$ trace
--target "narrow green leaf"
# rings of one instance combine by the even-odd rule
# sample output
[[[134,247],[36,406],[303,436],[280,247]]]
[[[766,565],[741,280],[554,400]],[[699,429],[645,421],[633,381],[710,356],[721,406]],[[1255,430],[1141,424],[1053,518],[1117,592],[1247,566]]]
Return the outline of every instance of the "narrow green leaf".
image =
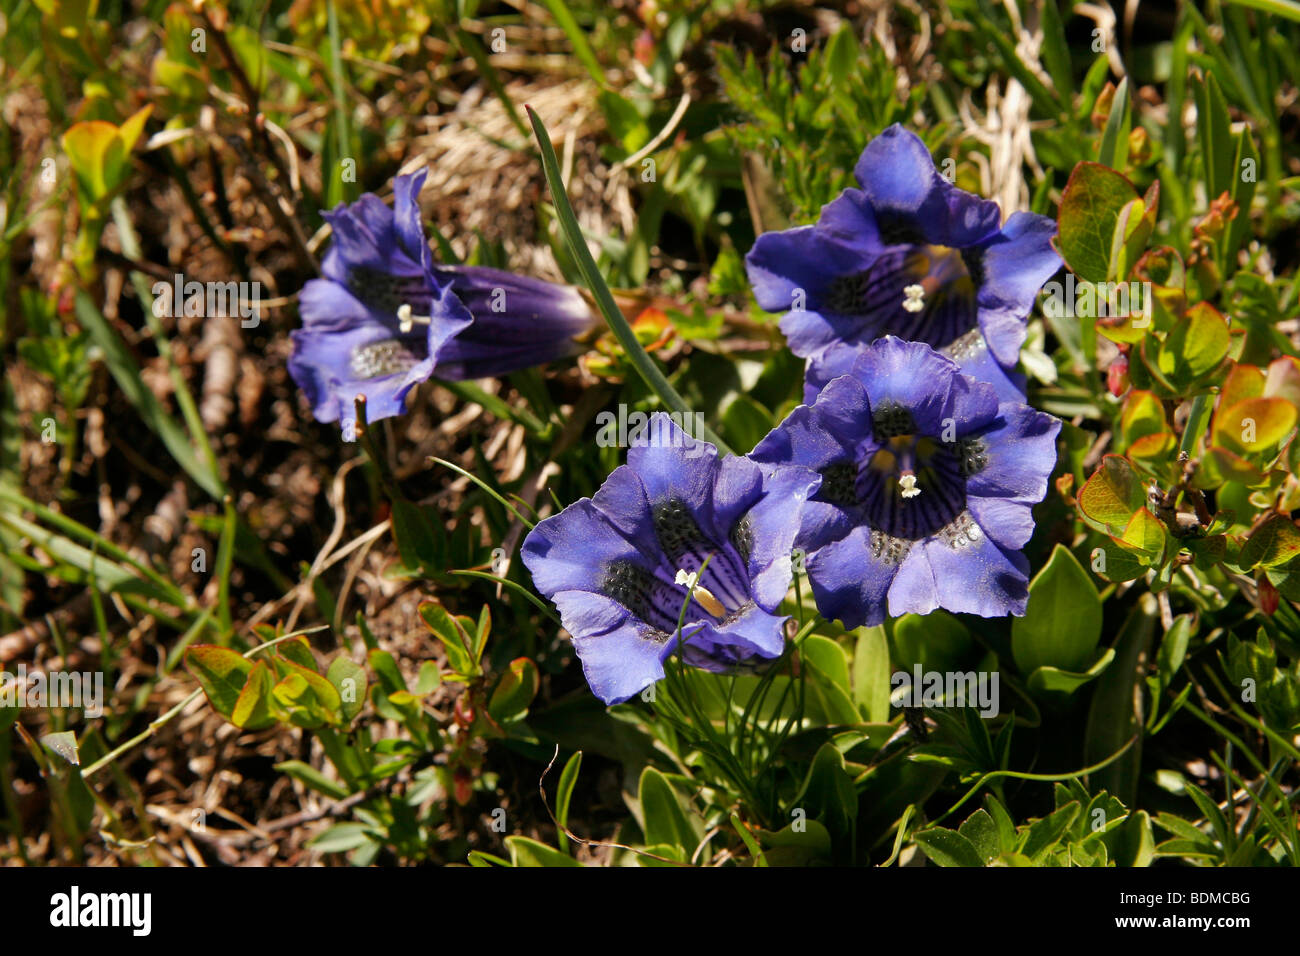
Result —
[[[308,841],[307,846],[318,852],[342,852],[358,848],[372,842],[382,842],[382,835],[373,833],[372,828],[367,824],[355,822],[342,822],[334,825]]]
[[[564,0],[545,0],[547,6],[557,23],[564,32],[572,48],[573,53],[583,65],[596,84],[603,89],[606,85],[604,72],[591,47],[584,32],[579,25]]]
[[[1129,135],[1131,128],[1131,105],[1127,76],[1121,80],[1115,92],[1107,122],[1104,128],[1099,153],[1099,162],[1103,165],[1117,171],[1123,172],[1127,161]]]
[[[106,365],[121,390],[151,429],[156,433],[176,462],[203,490],[219,501],[225,493],[225,487],[218,475],[201,461],[183,428],[170,417],[144,382],[139,368],[118,335],[114,332],[86,293],[76,293],[75,308],[79,322],[102,352]]]
[[[512,862],[515,867],[547,867],[551,866],[570,867],[578,867],[582,865],[574,859],[551,847],[530,838],[518,835],[507,837],[504,841],[510,853]]]
[[[1064,27],[1056,0],[1044,0],[1042,7],[1042,60],[1055,86],[1067,104],[1072,98],[1074,90],[1073,75],[1068,44]]]
[[[1230,133],[1229,116],[1223,94],[1213,73],[1207,72],[1203,80],[1196,85],[1197,118],[1199,139],[1204,165],[1204,171],[1208,199],[1212,201],[1233,188],[1232,166],[1236,145]]]
[[[891,669],[888,644],[884,627],[860,628],[853,660],[853,696],[868,723],[885,723],[889,718],[890,679]]]
[[[570,251],[578,265],[588,288],[592,293],[602,314],[630,360],[647,385],[660,399],[668,409],[688,416],[693,414],[684,401],[643,348],[616,303],[588,248],[580,226],[574,213],[562,180],[558,161],[548,134],[537,113],[527,106],[527,111],[540,147],[545,174],[559,220]],[[731,454],[731,449],[705,425],[699,438],[715,445],[721,454]]]
[[[569,810],[573,792],[576,785],[582,762],[582,751],[576,751],[566,763],[561,773],[556,795],[556,819],[562,827],[567,826]]]
[[[1141,596],[1125,622],[1116,641],[1116,659],[1098,681],[1086,723],[1084,757],[1088,765],[1104,760],[1117,752],[1130,741],[1143,725],[1140,697],[1135,694],[1139,662],[1144,656],[1154,632],[1154,624],[1158,614],[1155,597],[1148,592]],[[1107,790],[1129,807],[1135,803],[1142,742],[1140,738],[1116,761],[1090,775],[1091,786],[1096,790]]]
[[[71,766],[80,766],[80,758],[78,744],[75,733],[70,730],[42,735],[40,739],[40,743]]]

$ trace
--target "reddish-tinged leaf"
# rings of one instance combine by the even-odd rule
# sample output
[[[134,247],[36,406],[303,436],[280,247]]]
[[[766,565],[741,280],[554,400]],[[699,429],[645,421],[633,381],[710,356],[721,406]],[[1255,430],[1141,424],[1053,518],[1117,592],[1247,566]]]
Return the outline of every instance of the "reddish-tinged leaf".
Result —
[[[190,646],[185,653],[185,666],[199,682],[213,707],[226,718],[230,717],[253,667],[252,663],[233,650],[215,645],[198,644]]]
[[[1300,530],[1288,516],[1274,515],[1257,528],[1250,536],[1241,550],[1239,563],[1243,570],[1258,567],[1271,568],[1283,565],[1300,555]]]
[[[1106,455],[1099,467],[1083,486],[1078,497],[1080,509],[1086,519],[1101,530],[1117,535],[1127,526],[1135,511],[1144,506],[1145,492],[1141,482],[1127,459],[1119,455]]]
[[[1093,282],[1104,282],[1108,277],[1113,238],[1117,221],[1126,204],[1139,199],[1137,191],[1126,177],[1098,163],[1080,162],[1073,170],[1062,197],[1058,221],[1059,233],[1056,245],[1068,267],[1080,278]]]

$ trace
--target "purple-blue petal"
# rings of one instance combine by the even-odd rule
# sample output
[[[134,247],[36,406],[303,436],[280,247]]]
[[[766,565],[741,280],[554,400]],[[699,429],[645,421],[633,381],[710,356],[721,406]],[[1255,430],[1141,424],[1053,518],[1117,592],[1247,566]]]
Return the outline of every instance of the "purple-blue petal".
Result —
[[[976,522],[987,536],[1004,549],[1018,550],[1024,547],[1032,535],[1034,528],[1031,503],[1011,498],[968,496],[967,507]]]
[[[791,556],[809,498],[821,483],[821,477],[814,471],[796,466],[776,465],[763,470],[762,496],[745,515],[749,542],[748,568],[752,581],[753,600],[765,610],[775,611],[785,597],[792,582]]]
[[[1022,615],[1028,601],[1028,572],[1031,563],[1018,551],[1004,551],[988,537],[983,535],[968,544],[955,548],[947,542],[933,537],[913,549],[893,588],[889,589],[889,615],[926,614],[938,607],[961,614],[977,614],[983,618],[1001,618],[1009,614]],[[935,585],[935,594],[924,594],[922,560],[930,569],[928,575]],[[900,587],[909,581],[902,573],[914,558],[918,566],[909,571],[911,587]]]
[[[303,328],[320,331],[349,328],[372,321],[368,309],[340,283],[326,279],[313,279],[306,282],[299,295],[299,313]]]
[[[367,420],[374,421],[404,413],[406,393],[431,375],[435,360],[427,354],[419,337],[400,339],[378,324],[365,324],[348,329],[328,330],[302,329],[291,332],[292,349],[288,366],[291,375],[307,396],[316,419],[323,422],[339,421],[342,427],[349,430],[356,424],[355,401],[358,395],[365,395]],[[354,351],[392,341],[409,356],[391,374],[360,378],[353,366]]]
[[[865,525],[859,525],[846,536],[811,553],[806,560],[805,565],[818,609],[828,619],[841,621],[844,627],[874,626],[884,620],[884,600],[899,567],[876,553],[871,544],[871,532]]]
[[[455,339],[443,356],[439,376],[455,380],[500,376],[576,354],[582,350],[575,339],[591,330],[599,320],[576,289],[487,267],[463,266],[434,266],[433,274],[437,281],[448,284],[474,317],[474,323]]]
[[[584,498],[537,524],[527,536],[521,548],[521,558],[533,577],[534,584],[541,593],[552,598],[560,591],[574,590],[601,591],[603,570],[613,562],[626,561],[643,565],[645,560],[641,550],[611,523],[608,516],[589,499]]]
[[[940,175],[927,148],[916,135],[896,124],[883,131],[867,145],[855,168],[855,176],[871,203],[882,233],[888,234],[887,220],[892,218],[916,232],[931,244],[961,248],[976,244],[997,230],[1000,214],[996,203],[958,189]]]
[[[817,471],[854,453],[870,419],[870,407],[866,389],[860,379],[847,375],[838,377],[822,390],[825,396],[813,404],[798,406],[775,428],[757,444],[749,456],[757,462],[798,465]]]
[[[984,468],[969,478],[967,484],[968,495],[982,497],[1009,498],[1030,503],[1040,502],[1046,493],[1048,481],[1057,460],[1056,439],[1062,423],[1053,417],[1018,403],[1005,403],[999,406],[998,418],[978,434],[985,444],[988,461]]]
[[[997,360],[982,335],[953,350],[949,355],[959,366],[963,374],[991,385],[1002,402],[1025,402],[1025,378],[1023,374],[1005,367]]]
[[[794,310],[802,293],[804,309],[814,309],[825,291],[835,279],[861,270],[879,254],[880,249],[870,208],[861,192],[847,189],[841,196],[824,206],[818,224],[759,235],[745,260],[749,279],[759,306],[770,312]]]
[[[719,467],[716,447],[708,443],[691,437],[665,413],[657,412],[651,416],[646,427],[630,438],[631,445],[626,463],[639,477],[645,489],[647,499],[652,508],[670,500],[680,501],[694,514],[703,518],[703,524],[713,525],[713,490]]]
[[[427,168],[422,168],[412,173],[396,177],[393,184],[394,198],[392,214],[396,239],[408,256],[426,268],[431,265],[432,260],[425,234],[418,198],[427,176]]]
[[[917,433],[932,436],[941,436],[946,420],[952,416],[953,403],[952,390],[960,375],[956,365],[923,343],[906,342],[891,335],[879,340],[859,355],[853,366],[853,375],[866,386],[873,412],[891,403],[906,409],[915,424]]]
[[[675,648],[676,642],[638,620],[616,602],[602,595],[584,591],[564,591],[555,594],[553,599],[570,633],[589,685],[596,696],[609,706],[625,701],[664,677],[663,663]]]
[[[725,656],[720,663],[734,657],[742,660],[755,657],[770,659],[778,657],[783,652],[785,640],[784,626],[789,617],[776,615],[758,606],[750,606],[740,614],[720,624],[707,621],[686,641],[690,646],[702,648],[712,652],[719,648],[727,648],[737,653]]]
[[[1015,365],[1026,334],[1025,317],[1032,311],[1035,299],[1044,284],[1061,268],[1062,260],[1050,243],[1056,232],[1056,223],[1047,217],[1026,212],[1017,212],[1010,217],[999,234],[991,238],[983,248],[981,261],[984,274],[978,297],[980,327],[999,362],[1009,368]]]

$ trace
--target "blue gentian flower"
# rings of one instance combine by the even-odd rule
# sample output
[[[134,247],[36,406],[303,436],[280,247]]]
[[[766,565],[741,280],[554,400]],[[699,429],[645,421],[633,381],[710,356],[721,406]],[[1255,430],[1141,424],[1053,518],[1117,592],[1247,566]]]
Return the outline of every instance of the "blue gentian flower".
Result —
[[[1001,228],[998,204],[958,189],[939,173],[928,150],[916,135],[895,124],[868,143],[854,171],[861,189],[850,188],[823,209],[817,224],[761,235],[745,260],[758,305],[769,312],[786,312],[780,326],[795,354],[808,359],[805,386],[807,403],[832,378],[848,372],[862,347],[885,335],[923,342],[962,365],[964,372],[994,385],[1003,400],[1023,400],[1023,378],[1013,371],[1027,331],[1025,322],[1040,288],[1062,265],[1050,243],[1056,224],[1048,217],[1017,211]]]
[[[489,267],[433,265],[434,278],[448,285],[473,316],[474,322],[448,342],[439,359],[436,375],[449,381],[501,376],[530,367],[577,355],[582,349],[575,341],[600,321],[577,289]]]
[[[803,508],[797,545],[807,551],[805,565],[819,612],[850,627],[879,624],[885,615],[926,614],[938,607],[989,617],[1025,613],[1028,564],[1020,551],[1033,533],[1032,506],[1043,498],[1055,461],[1059,421],[1018,402],[1000,402],[993,387],[962,374],[958,366],[923,343],[909,343],[890,335],[863,349],[848,374],[831,380],[812,405],[799,406],[752,451],[750,458],[770,466],[801,466],[818,472],[824,480]]]
[[[425,237],[417,199],[427,173],[426,169],[395,178],[393,208],[371,193],[324,215],[333,229],[333,243],[322,264],[322,278],[308,281],[300,294],[301,329],[293,332],[289,372],[311,401],[317,420],[342,422],[345,428],[355,421],[354,400],[361,393],[367,398],[367,416],[371,421],[404,413],[407,392],[433,375],[452,380],[502,375],[574,353],[574,338],[590,328],[596,319],[577,290],[487,267],[435,265]]]
[[[582,499],[539,523],[523,541],[522,557],[539,591],[556,604],[595,695],[608,704],[624,701],[664,676],[664,663],[678,646],[677,621],[690,594],[680,638],[685,662],[713,671],[728,671],[782,654],[786,618],[775,614],[792,581],[791,552],[802,503],[820,481],[815,473],[801,468],[763,469],[743,457],[718,458],[715,447],[687,436],[668,416],[657,412],[632,443],[626,465],[616,468],[593,497]]]

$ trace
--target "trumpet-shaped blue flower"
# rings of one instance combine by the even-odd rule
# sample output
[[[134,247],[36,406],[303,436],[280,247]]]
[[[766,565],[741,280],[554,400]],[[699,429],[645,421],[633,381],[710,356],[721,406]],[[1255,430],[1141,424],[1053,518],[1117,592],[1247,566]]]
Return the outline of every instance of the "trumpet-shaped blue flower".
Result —
[[[432,272],[439,282],[446,283],[474,317],[471,325],[451,339],[441,353],[436,374],[446,380],[460,380],[500,376],[577,354],[582,350],[575,339],[590,330],[599,320],[577,289],[489,267],[435,265]]]
[[[750,457],[769,466],[800,466],[819,472],[823,482],[803,508],[797,545],[808,552],[805,566],[820,613],[852,627],[879,624],[885,615],[926,614],[938,607],[989,617],[1025,613],[1028,565],[1020,551],[1033,533],[1032,506],[1043,498],[1055,460],[1059,421],[1018,402],[1000,402],[993,387],[962,374],[958,366],[926,345],[887,337],[863,349],[848,373],[829,382],[812,405],[801,406],[759,443]]]
[[[426,170],[395,178],[393,208],[371,193],[326,215],[335,239],[322,264],[322,278],[307,282],[298,302],[303,327],[293,332],[289,372],[308,397],[317,420],[354,423],[354,398],[364,394],[370,420],[403,414],[407,392],[433,375],[452,380],[502,375],[574,353],[574,337],[588,330],[596,319],[576,290],[490,268],[435,265],[425,238],[417,201]]]
[[[1036,294],[1062,263],[1050,243],[1056,224],[1047,217],[1017,211],[1001,227],[998,204],[958,189],[936,170],[931,155],[919,138],[895,124],[868,143],[854,171],[861,189],[850,188],[823,209],[817,224],[761,235],[745,260],[759,306],[771,312],[787,312],[780,324],[794,353],[808,359],[804,397],[809,403],[827,382],[850,369],[862,347],[885,335],[923,342],[960,364],[966,373],[994,385],[1003,400],[1022,400],[1022,380],[1014,370]]]
[[[556,604],[594,693],[608,704],[624,701],[664,676],[664,663],[681,642],[685,662],[714,671],[725,671],[781,655],[786,618],[775,614],[792,580],[791,551],[802,504],[820,481],[815,473],[797,468],[764,470],[744,457],[718,458],[715,447],[691,438],[660,412],[632,443],[626,464],[616,469],[592,498],[584,498],[538,524],[523,542],[522,557],[539,591]],[[685,604],[686,612],[679,639],[677,622]]]

